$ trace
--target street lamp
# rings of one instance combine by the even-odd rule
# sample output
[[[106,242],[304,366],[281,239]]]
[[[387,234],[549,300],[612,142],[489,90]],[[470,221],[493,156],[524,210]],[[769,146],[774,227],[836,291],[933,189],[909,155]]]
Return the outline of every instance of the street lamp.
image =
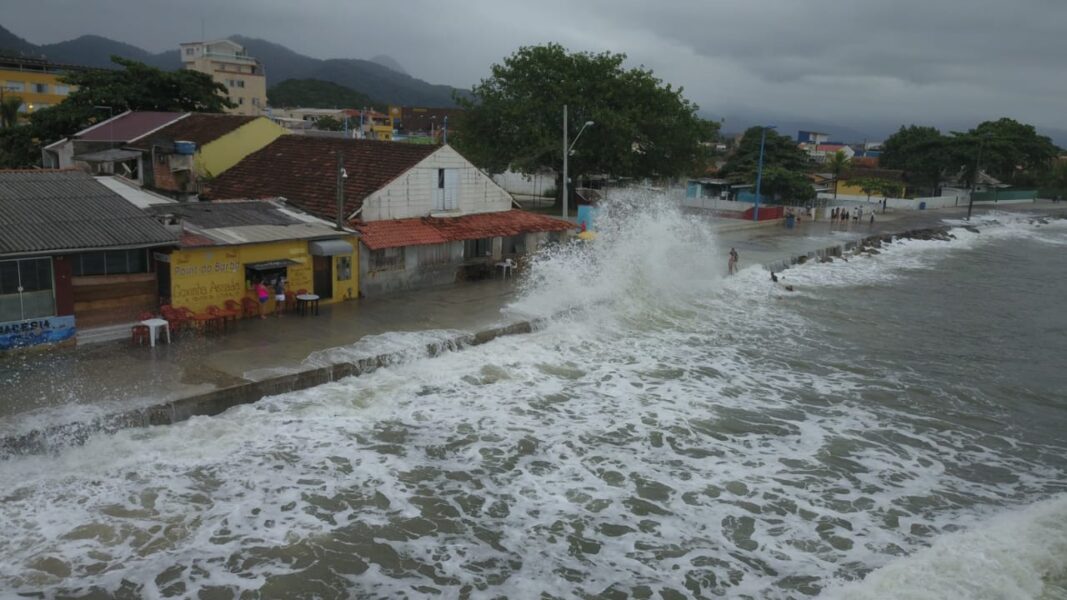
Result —
[[[763,126],[761,135],[760,152],[758,162],[757,176],[755,194],[755,201],[753,217],[753,221],[758,221],[758,215],[760,199],[762,171],[763,165],[766,134],[769,129],[776,129],[776,126]]]
[[[568,158],[572,150],[578,139],[587,127],[594,125],[593,121],[586,121],[572,142],[568,145],[568,112],[567,105],[563,105],[563,161],[562,184],[562,217],[567,220],[568,214]]]
[[[967,220],[970,221],[972,212],[974,199],[972,198],[976,192],[977,182],[979,175],[979,167],[982,150],[987,136],[979,136],[979,141],[978,150],[976,155],[975,168],[974,174],[972,178],[972,183],[968,206]]]

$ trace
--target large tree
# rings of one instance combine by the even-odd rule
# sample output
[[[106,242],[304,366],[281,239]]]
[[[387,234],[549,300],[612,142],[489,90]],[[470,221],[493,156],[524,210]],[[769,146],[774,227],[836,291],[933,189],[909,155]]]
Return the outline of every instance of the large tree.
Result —
[[[958,168],[960,162],[953,156],[950,140],[934,127],[911,126],[903,127],[884,141],[879,162],[881,167],[905,171],[908,182],[917,187],[928,187],[934,196],[947,169]]]
[[[812,166],[807,154],[799,148],[796,142],[788,136],[779,134],[767,128],[763,151],[763,169],[760,194],[779,197],[785,201],[803,202],[814,198],[813,189],[805,174]],[[735,151],[720,170],[719,175],[735,183],[756,184],[761,141],[763,128],[757,126],[747,129]]]
[[[826,164],[833,176],[833,196],[835,200],[837,199],[839,178],[842,173],[847,171],[851,168],[852,162],[846,155],[844,151],[838,150],[833,155],[829,156]]]
[[[1002,118],[995,121],[985,121],[967,132],[954,132],[950,140],[952,155],[957,165],[962,166],[968,182],[973,182],[976,167],[1003,182],[1015,185],[1036,185],[1046,176],[1059,150],[1048,137],[1039,135],[1033,126],[1021,123],[1009,118]]]
[[[23,162],[27,156],[39,156],[41,146],[70,135],[92,124],[127,110],[150,110],[184,112],[219,112],[235,106],[226,96],[226,87],[213,81],[209,75],[191,70],[165,71],[134,61],[114,56],[111,61],[124,68],[115,70],[93,69],[66,73],[61,81],[76,87],[64,101],[52,107],[38,110],[31,114],[28,124],[18,126],[26,130],[5,137],[5,143],[30,144],[25,147],[5,149],[0,158],[0,166],[26,166],[12,164],[12,156]]]
[[[453,139],[460,150],[478,166],[495,173],[509,168],[528,174],[562,165],[562,106],[568,105],[569,137],[572,141],[588,120],[595,124],[586,129],[569,158],[570,173],[575,180],[583,174],[606,174],[631,177],[666,177],[692,174],[703,169],[713,147],[703,144],[716,138],[718,124],[697,117],[697,106],[683,97],[682,90],[660,82],[649,69],[624,67],[625,54],[572,52],[557,44],[524,47],[491,68],[491,75],[472,88],[471,98],[455,98],[466,110]]]

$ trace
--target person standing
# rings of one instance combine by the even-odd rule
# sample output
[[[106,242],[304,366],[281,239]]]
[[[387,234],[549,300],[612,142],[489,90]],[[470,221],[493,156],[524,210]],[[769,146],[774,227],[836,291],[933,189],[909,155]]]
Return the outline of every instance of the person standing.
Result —
[[[274,283],[275,315],[280,318],[284,308],[286,299],[284,278],[279,275]]]
[[[270,294],[267,288],[264,284],[262,280],[258,280],[254,287],[255,292],[259,302],[259,315],[261,319],[266,319],[265,310],[265,306],[270,297]]]
[[[728,265],[728,274],[732,275],[738,271],[738,266],[739,256],[735,248],[731,247],[729,254]]]

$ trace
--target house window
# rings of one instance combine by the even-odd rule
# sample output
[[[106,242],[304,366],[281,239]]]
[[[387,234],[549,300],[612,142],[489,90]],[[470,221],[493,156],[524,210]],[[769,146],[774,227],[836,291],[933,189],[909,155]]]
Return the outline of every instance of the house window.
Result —
[[[503,254],[508,255],[516,255],[525,253],[525,245],[526,237],[524,233],[517,235],[503,238],[502,247]]]
[[[13,81],[7,80],[5,86],[6,91],[13,92],[24,92],[24,82],[18,81]]]
[[[245,81],[241,80],[236,80],[237,87],[240,88],[244,88],[245,86]]]
[[[55,94],[65,96],[69,94],[70,90],[70,86],[61,84],[55,84]]]
[[[47,94],[49,88],[48,84],[44,83],[31,83],[31,91],[35,93],[43,94]]]
[[[0,322],[15,321],[53,315],[55,311],[54,295],[52,289],[53,276],[50,258],[0,260]]]
[[[418,260],[419,266],[429,266],[449,264],[451,261],[451,244],[438,244],[418,246]]]
[[[190,56],[194,55],[195,51],[195,48],[186,48],[185,51],[185,55]]]
[[[91,276],[142,273],[148,272],[147,250],[141,249],[135,250],[119,250],[83,253],[71,257],[73,276]]]
[[[491,256],[492,250],[492,238],[483,238],[479,239],[466,240],[464,244],[464,256],[468,259],[481,258]]]
[[[396,270],[402,270],[405,266],[405,262],[404,247],[390,248],[372,251],[370,255],[370,271]]]
[[[239,97],[238,100],[238,104],[240,105],[244,105],[244,97]]]
[[[436,170],[436,184],[433,190],[433,204],[434,210],[457,210],[458,206],[459,170],[441,168]]]

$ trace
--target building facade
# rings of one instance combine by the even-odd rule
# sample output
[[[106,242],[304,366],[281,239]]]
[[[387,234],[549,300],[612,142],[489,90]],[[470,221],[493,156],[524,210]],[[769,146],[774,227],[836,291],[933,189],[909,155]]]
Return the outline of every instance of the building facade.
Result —
[[[4,96],[17,96],[22,99],[21,113],[26,114],[60,103],[76,88],[60,81],[64,73],[74,70],[83,70],[84,67],[51,63],[45,60],[16,57],[0,56],[0,90]]]
[[[178,245],[178,230],[149,215],[89,175],[77,170],[35,170],[31,171],[0,171],[0,214],[4,224],[0,231],[0,350],[36,345],[72,341],[78,330],[134,322],[140,313],[158,308],[157,278],[151,258],[152,252]]]
[[[266,112],[267,102],[265,73],[261,63],[256,59],[247,55],[243,46],[230,40],[225,39],[206,42],[193,42],[180,44],[180,52],[183,68],[198,71],[210,75],[214,81],[226,86],[228,98],[237,106],[228,111],[233,114],[257,116]]]

